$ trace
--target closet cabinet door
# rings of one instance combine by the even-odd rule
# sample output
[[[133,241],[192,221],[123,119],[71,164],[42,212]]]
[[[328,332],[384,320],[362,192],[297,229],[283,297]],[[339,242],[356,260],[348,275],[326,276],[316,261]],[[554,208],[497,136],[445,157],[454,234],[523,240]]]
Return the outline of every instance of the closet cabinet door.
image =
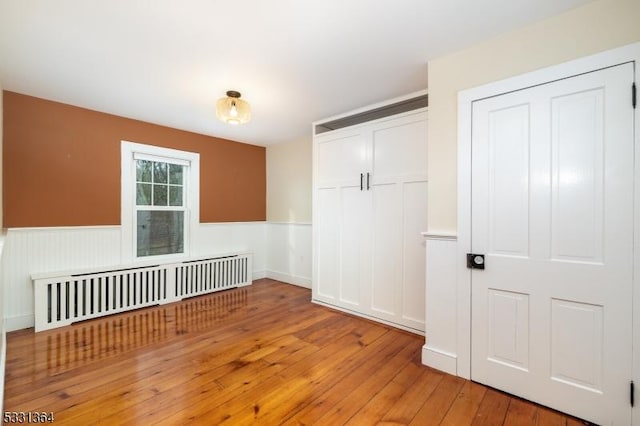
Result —
[[[424,305],[425,269],[423,239],[420,233],[426,229],[427,214],[426,209],[427,181],[427,122],[426,111],[374,124],[371,131],[371,176],[372,212],[371,245],[373,266],[370,288],[370,308],[373,316],[424,331]]]
[[[423,110],[383,119],[314,137],[314,242],[313,299],[366,316],[424,332],[424,307],[425,263],[423,240],[420,233],[426,229],[427,161],[427,112]]]
[[[368,160],[368,142],[360,129],[333,131],[330,135],[316,137],[315,156],[316,179],[315,184],[315,189],[324,188],[360,187],[360,174],[367,168]]]
[[[362,253],[361,237],[366,221],[362,218],[368,214],[368,196],[363,189],[365,176],[361,175],[367,164],[368,143],[360,131],[350,130],[333,132],[329,135],[316,138],[314,154],[315,179],[314,186],[315,197],[314,218],[314,299],[352,310],[361,310],[363,280],[367,269],[361,264],[368,259]]]
[[[342,196],[338,271],[340,275],[339,280],[338,305],[349,310],[363,311],[367,287],[370,280],[369,276],[370,264],[369,246],[367,241],[370,219],[370,194],[358,187],[343,188]]]

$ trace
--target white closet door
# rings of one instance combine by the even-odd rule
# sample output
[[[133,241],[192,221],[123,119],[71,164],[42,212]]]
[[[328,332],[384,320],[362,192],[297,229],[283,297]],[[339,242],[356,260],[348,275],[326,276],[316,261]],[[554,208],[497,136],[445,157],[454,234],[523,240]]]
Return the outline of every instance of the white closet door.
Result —
[[[339,234],[340,226],[341,194],[338,188],[321,188],[316,190],[316,211],[314,221],[314,262],[313,266],[314,284],[314,298],[329,303],[336,303],[338,299],[339,287]]]
[[[420,233],[426,229],[427,167],[427,121],[426,112],[422,112],[377,123],[371,128],[371,149],[370,190],[372,197],[372,254],[372,273],[369,300],[371,312],[375,316],[423,331],[424,327],[425,261],[423,239]]]
[[[368,142],[360,128],[336,131],[326,136],[322,135],[316,138],[316,175],[315,187],[319,188],[348,186],[360,188],[360,176],[366,169],[368,165]]]
[[[359,186],[354,187],[343,187],[341,192],[340,221],[339,229],[340,235],[340,243],[338,253],[339,259],[338,268],[339,278],[338,305],[344,308],[357,311],[362,310],[364,297],[369,280],[370,260],[368,256],[368,228],[370,213],[370,196],[365,189],[361,190]]]
[[[633,146],[633,120],[630,94],[634,66],[626,64],[475,102],[473,108],[472,159],[472,252],[486,255],[484,270],[472,269],[472,379],[600,424],[630,424],[629,388],[632,354]]]
[[[314,272],[315,281],[313,297],[321,301],[356,310],[360,304],[363,271],[361,269],[362,254],[360,244],[363,224],[362,216],[368,212],[364,205],[368,202],[363,189],[368,152],[368,143],[358,129],[350,129],[343,131],[333,132],[329,135],[316,138],[315,155],[315,178],[314,249],[315,253]]]

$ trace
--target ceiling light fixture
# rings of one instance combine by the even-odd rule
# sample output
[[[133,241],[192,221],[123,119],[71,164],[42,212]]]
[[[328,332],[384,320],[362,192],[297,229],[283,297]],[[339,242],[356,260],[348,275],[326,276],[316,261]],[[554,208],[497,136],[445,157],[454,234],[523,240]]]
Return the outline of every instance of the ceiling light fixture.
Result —
[[[234,125],[246,123],[251,120],[251,111],[249,103],[240,99],[241,95],[240,92],[230,90],[226,92],[227,97],[221,98],[217,101],[216,112],[216,116],[223,122]]]

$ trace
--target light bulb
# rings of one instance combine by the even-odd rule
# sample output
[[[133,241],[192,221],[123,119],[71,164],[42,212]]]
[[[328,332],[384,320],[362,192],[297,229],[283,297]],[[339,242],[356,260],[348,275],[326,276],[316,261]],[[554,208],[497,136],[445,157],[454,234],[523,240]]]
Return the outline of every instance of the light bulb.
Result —
[[[237,125],[250,121],[251,117],[251,112],[250,105],[245,101],[240,98],[240,93],[235,91],[227,91],[227,98],[222,98],[217,101],[216,108],[216,116],[222,121],[228,124]]]

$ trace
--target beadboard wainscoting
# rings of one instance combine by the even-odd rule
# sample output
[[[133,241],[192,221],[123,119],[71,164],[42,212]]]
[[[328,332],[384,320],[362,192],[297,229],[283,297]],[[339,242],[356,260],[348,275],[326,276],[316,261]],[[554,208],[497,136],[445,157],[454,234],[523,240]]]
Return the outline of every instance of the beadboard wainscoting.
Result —
[[[10,331],[34,326],[34,298],[31,274],[117,265],[131,262],[121,257],[121,226],[100,226],[98,227],[18,228],[8,230],[5,245],[5,255],[3,259],[2,278],[5,285],[5,308],[6,328]],[[260,222],[201,224],[193,238],[190,256],[212,255],[234,251],[253,252],[253,278],[264,278],[266,269],[265,258],[265,222]]]
[[[31,273],[48,272],[89,267],[97,267],[121,264],[121,243],[120,226],[100,226],[96,227],[22,228],[13,228],[8,230],[5,245],[4,266],[2,271],[5,294],[5,318],[8,332],[34,326],[34,294]]]
[[[266,239],[268,243],[267,258],[267,277],[311,289],[312,260],[311,256],[312,244],[312,225],[307,223],[289,223],[269,222],[266,229]]]
[[[423,347],[422,356],[422,364],[456,375],[457,369],[457,329],[456,302],[457,288],[456,274],[457,238],[454,234],[426,232],[422,234],[426,239],[426,249],[425,330],[426,343]]]
[[[97,226],[93,227],[14,228],[7,230],[1,275],[4,284],[4,314],[7,332],[34,326],[34,298],[31,274],[118,265],[132,261],[122,258],[121,226]],[[215,255],[216,253],[249,252],[253,254],[253,279],[268,277],[292,284],[310,288],[311,282],[311,224],[255,222],[238,222],[234,223],[202,223],[193,235],[190,257]]]
[[[218,253],[243,252],[249,252],[253,254],[253,279],[265,278],[267,269],[265,251],[266,253],[266,243],[265,222],[234,222],[232,223],[208,223],[200,224],[199,231],[193,236],[194,240],[192,243],[192,256],[198,257]]]

